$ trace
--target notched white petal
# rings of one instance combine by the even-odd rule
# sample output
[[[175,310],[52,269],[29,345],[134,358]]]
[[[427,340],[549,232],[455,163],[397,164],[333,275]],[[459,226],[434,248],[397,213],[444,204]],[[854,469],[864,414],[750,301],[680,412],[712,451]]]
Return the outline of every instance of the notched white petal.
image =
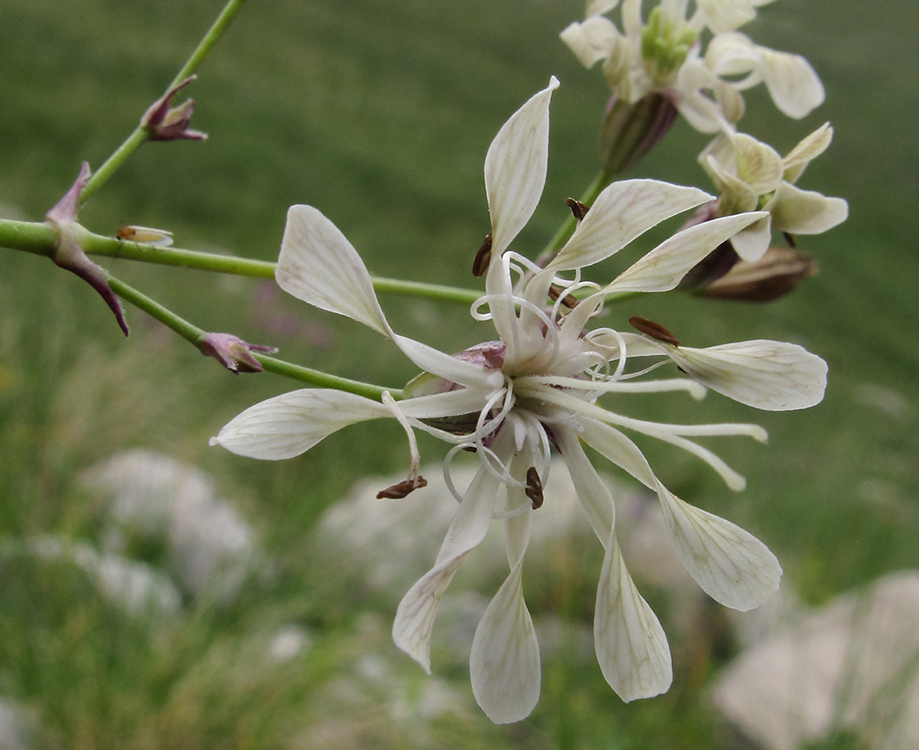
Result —
[[[604,678],[624,702],[651,697],[667,691],[672,681],[672,665],[666,636],[655,614],[639,593],[627,570],[617,542],[613,535],[607,547],[599,583],[594,623],[594,637],[597,656]]]
[[[210,440],[210,445],[219,445],[236,454],[259,459],[278,460],[300,455],[329,435],[350,424],[390,416],[389,410],[379,402],[341,391],[325,389],[303,389],[278,396],[254,405],[237,416],[221,429],[217,436]]]
[[[370,327],[390,338],[392,333],[374,292],[370,275],[356,250],[338,228],[316,208],[304,205],[294,205],[289,209],[275,278],[282,289],[308,303],[325,310],[349,317]]]
[[[522,594],[521,569],[519,564],[505,581],[489,605],[476,630],[470,657],[470,669],[473,692],[479,705],[494,723],[503,724],[522,720],[531,713],[539,698],[541,677],[539,649],[533,624]]]
[[[759,606],[778,588],[782,572],[779,562],[763,543],[741,528],[719,517],[683,502],[659,484],[658,491],[666,523],[670,532],[674,547],[682,563],[704,591],[723,605],[745,612]]]
[[[602,191],[586,216],[580,223],[571,238],[547,267],[557,271],[570,270],[595,264],[611,256],[634,239],[662,221],[712,199],[710,195],[696,188],[684,187],[660,181],[643,179],[614,182]]]
[[[535,209],[545,184],[548,156],[549,118],[549,103],[552,91],[559,86],[558,80],[553,76],[548,87],[531,98],[504,124],[490,146],[485,159],[485,176],[486,192],[492,226],[492,259],[499,257],[527,222]]]
[[[742,403],[764,410],[779,411],[808,408],[822,401],[826,385],[827,365],[821,358],[794,344],[767,340],[753,340],[700,349],[685,347],[672,347],[668,353],[672,360],[690,376],[714,390]]]

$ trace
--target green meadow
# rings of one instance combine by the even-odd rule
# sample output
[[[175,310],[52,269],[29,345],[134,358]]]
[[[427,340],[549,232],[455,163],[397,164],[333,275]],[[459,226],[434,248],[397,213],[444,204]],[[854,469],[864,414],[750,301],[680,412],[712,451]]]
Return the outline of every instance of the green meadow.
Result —
[[[396,423],[350,426],[297,459],[275,463],[240,458],[208,445],[208,438],[248,405],[298,386],[272,374],[234,376],[138,310],[126,307],[132,334],[126,340],[97,294],[44,258],[0,248],[0,699],[16,706],[28,729],[28,747],[53,749],[480,748],[709,749],[752,748],[711,705],[711,687],[739,648],[722,607],[706,603],[693,627],[681,629],[666,587],[642,584],[672,640],[675,685],[659,698],[624,705],[605,683],[590,651],[578,658],[577,633],[589,632],[601,551],[561,544],[525,583],[535,616],[551,615],[563,625],[557,645],[544,651],[541,701],[523,723],[497,728],[474,706],[465,660],[451,655],[442,634],[429,677],[393,645],[388,632],[402,591],[373,588],[342,552],[316,542],[318,520],[361,479],[403,473],[408,459],[404,435]],[[428,2],[421,0],[250,0],[184,93],[197,102],[192,126],[210,134],[205,142],[146,143],[79,213],[86,228],[113,236],[124,223],[172,230],[177,246],[275,261],[288,205],[316,205],[342,229],[375,275],[475,288],[469,265],[489,227],[481,169],[488,144],[508,117],[555,74],[562,82],[552,102],[548,183],[541,204],[514,248],[535,258],[566,216],[565,198],[582,194],[596,170],[597,133],[608,93],[599,70],[583,70],[557,35],[584,11],[578,0]],[[606,324],[622,328],[631,314],[658,320],[694,346],[768,337],[803,344],[830,364],[824,403],[801,413],[759,413],[711,393],[700,404],[683,396],[643,397],[629,414],[668,422],[753,421],[769,430],[769,444],[723,439],[711,446],[748,479],[747,489],[734,494],[702,462],[668,445],[641,444],[664,482],[684,499],[736,522],[766,542],[784,565],[783,589],[815,607],[895,571],[919,568],[919,293],[919,141],[915,136],[919,83],[910,68],[918,53],[919,10],[907,2],[776,0],[745,30],[757,43],[806,55],[825,83],[828,100],[802,122],[783,117],[760,88],[749,92],[743,128],[785,152],[828,119],[836,129],[832,147],[809,167],[800,186],[849,200],[850,219],[825,235],[799,238],[799,248],[817,258],[820,272],[786,298],[762,306],[659,294],[611,309]],[[220,10],[219,0],[1,0],[0,22],[0,216],[38,222],[74,181],[83,160],[100,166],[164,89]],[[155,451],[205,471],[252,530],[264,561],[245,576],[232,597],[188,593],[168,616],[124,611],[61,555],[30,553],[36,538],[106,549],[112,527],[106,498],[83,481],[88,469],[129,448]],[[280,347],[280,357],[313,368],[398,389],[418,373],[397,349],[371,331],[285,296],[271,282],[104,258],[101,265],[202,328]],[[381,300],[395,330],[450,352],[480,340],[465,306],[388,297]],[[657,149],[629,174],[713,189],[695,157],[709,140],[679,121]],[[125,558],[165,572],[163,546],[139,535],[120,546]],[[293,628],[310,642],[289,658],[265,658],[265,644],[284,628]],[[457,703],[451,711],[425,713],[423,698],[433,682]],[[502,578],[467,576],[454,583],[448,598],[476,585],[489,598]],[[651,246],[650,239],[597,269],[610,278]],[[435,475],[444,445],[422,437],[421,452]],[[835,736],[809,750],[861,747],[853,737]]]

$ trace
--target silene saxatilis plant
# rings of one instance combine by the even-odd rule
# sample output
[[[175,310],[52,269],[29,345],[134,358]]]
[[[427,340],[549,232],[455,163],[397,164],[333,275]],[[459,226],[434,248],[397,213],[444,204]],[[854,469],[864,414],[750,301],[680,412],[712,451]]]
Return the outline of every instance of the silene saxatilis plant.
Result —
[[[148,141],[202,140],[207,136],[189,128],[195,103],[171,104],[194,79],[194,70],[243,3],[233,0],[166,92],[144,112],[137,130],[95,171],[85,163],[73,185],[40,223],[0,221],[0,245],[48,257],[94,286],[128,335],[122,301],[138,306],[234,373],[270,371],[308,385],[249,407],[220,429],[210,443],[242,456],[270,460],[292,459],[349,424],[395,418],[407,437],[409,464],[404,480],[380,490],[380,497],[397,500],[426,487],[416,435],[424,432],[446,443],[441,470],[457,509],[435,560],[399,603],[393,627],[394,643],[430,673],[430,642],[438,609],[459,567],[494,523],[503,524],[509,570],[477,625],[470,655],[471,688],[480,707],[496,724],[524,720],[537,705],[542,681],[539,645],[526,603],[523,571],[532,524],[539,524],[550,471],[563,465],[602,551],[593,621],[594,646],[603,677],[624,702],[665,693],[672,681],[671,656],[664,628],[633,582],[619,545],[614,498],[586,448],[657,496],[674,552],[701,588],[718,603],[740,611],[758,607],[778,588],[783,569],[768,547],[745,530],[676,496],[661,480],[632,437],[656,438],[700,458],[733,490],[744,489],[745,479],[698,439],[766,440],[766,431],[753,423],[664,423],[631,416],[630,395],[680,392],[699,402],[709,390],[757,410],[782,411],[812,408],[824,398],[827,363],[796,344],[762,338],[696,348],[654,321],[632,315],[628,331],[609,327],[607,311],[643,294],[669,292],[753,302],[781,297],[815,270],[794,237],[825,232],[846,219],[847,202],[796,186],[807,164],[829,147],[833,132],[828,124],[809,134],[786,156],[739,129],[745,90],[763,83],[777,109],[797,120],[825,98],[820,80],[804,57],[761,47],[740,31],[769,0],[633,0],[588,2],[584,18],[563,30],[560,37],[587,68],[600,64],[611,93],[601,129],[599,171],[579,200],[569,200],[573,214],[542,253],[523,253],[517,239],[538,205],[546,183],[551,99],[560,82],[546,70],[547,84],[501,126],[485,156],[484,183],[491,230],[478,253],[470,252],[475,291],[388,280],[385,291],[466,303],[479,343],[457,353],[396,333],[378,301],[380,281],[372,277],[356,249],[317,205],[290,206],[277,263],[172,248],[169,231],[125,225],[115,238],[94,234],[77,221],[79,209],[141,144]],[[94,263],[88,255],[109,256],[251,276],[273,276],[281,289],[308,304],[372,328],[410,360],[419,373],[401,389],[354,381],[280,360],[271,346],[249,343],[231,333],[203,331]],[[698,158],[716,192],[646,178],[615,179],[640,162],[680,115],[711,141]],[[458,483],[451,468],[459,452],[473,453],[477,468],[470,483]],[[648,231],[678,216],[683,225],[654,247],[641,246]],[[594,268],[619,252],[632,263],[612,279]]]

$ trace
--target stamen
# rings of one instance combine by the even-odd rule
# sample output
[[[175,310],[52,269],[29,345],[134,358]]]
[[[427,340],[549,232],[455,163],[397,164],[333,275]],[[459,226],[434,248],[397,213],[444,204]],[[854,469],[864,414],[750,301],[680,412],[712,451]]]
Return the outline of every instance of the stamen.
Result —
[[[480,277],[485,274],[490,264],[492,244],[492,233],[489,231],[482,245],[477,252],[472,267],[472,272],[475,277]]]
[[[572,212],[574,216],[579,222],[583,220],[589,210],[589,206],[578,200],[571,198],[566,199],[566,204]]]
[[[673,334],[661,325],[657,323],[638,316],[631,316],[628,320],[629,324],[641,332],[659,341],[679,347],[680,343]]]
[[[416,477],[404,480],[384,489],[377,493],[376,499],[402,499],[415,490],[427,486],[427,482],[422,476],[418,475]]]
[[[395,400],[388,391],[383,391],[381,401],[391,412],[403,428],[407,435],[410,451],[410,478],[381,492],[386,492],[407,483],[413,485],[403,495],[395,497],[403,497],[415,489],[425,486],[427,482],[420,476],[420,454],[414,432],[408,419],[398,406]]]
[[[536,468],[531,466],[527,471],[526,476],[526,484],[525,493],[532,503],[532,509],[535,510],[541,507],[544,499],[543,494],[543,486]]]
[[[569,309],[573,309],[577,306],[578,301],[574,296],[569,293],[562,296],[563,290],[559,287],[555,285],[549,286],[548,296],[553,302],[560,301],[562,305]]]

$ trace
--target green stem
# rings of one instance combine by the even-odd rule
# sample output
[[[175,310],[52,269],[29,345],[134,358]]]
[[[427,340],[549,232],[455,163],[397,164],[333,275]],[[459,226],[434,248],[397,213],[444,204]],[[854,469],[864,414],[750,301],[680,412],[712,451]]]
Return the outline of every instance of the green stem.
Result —
[[[267,371],[315,386],[345,391],[378,401],[382,399],[382,393],[387,390],[396,400],[402,397],[402,389],[387,389],[374,385],[335,376],[316,370],[295,365],[291,363],[255,352],[251,352]],[[207,332],[195,326],[124,282],[109,275],[108,282],[111,288],[116,294],[164,324],[183,338],[197,347]]]
[[[79,228],[77,232],[78,243],[87,254],[104,256],[258,278],[274,278],[276,263],[232,256],[173,248],[165,248],[107,237]],[[478,290],[384,278],[373,278],[373,286],[378,293],[453,302],[466,305],[472,305],[483,293]],[[46,223],[0,220],[0,246],[50,257],[55,249],[55,235],[52,227]]]
[[[203,61],[226,30],[235,17],[242,8],[246,0],[229,0],[214,23],[205,35],[186,63],[173,80],[167,90],[179,84],[194,72]]]
[[[192,54],[166,90],[168,91],[193,73],[208,54],[247,0],[229,0],[214,23],[202,39]],[[142,124],[137,127],[109,158],[93,173],[80,195],[79,206],[84,205],[89,198],[105,184],[127,159],[136,150],[147,140],[147,131]]]
[[[273,262],[174,248],[165,248],[97,235],[79,227],[77,231],[77,240],[83,250],[88,254],[250,277],[273,279],[277,264]],[[371,279],[377,294],[420,298],[469,305],[473,304],[483,295],[480,290],[462,288],[386,278],[375,277]],[[55,249],[55,236],[53,228],[47,223],[0,220],[0,246],[50,257]],[[610,294],[606,303],[613,303],[638,296],[639,293]]]
[[[207,332],[195,326],[172,312],[163,306],[122,281],[108,274],[107,280],[111,289],[119,296],[164,324],[189,342],[196,345]]]

